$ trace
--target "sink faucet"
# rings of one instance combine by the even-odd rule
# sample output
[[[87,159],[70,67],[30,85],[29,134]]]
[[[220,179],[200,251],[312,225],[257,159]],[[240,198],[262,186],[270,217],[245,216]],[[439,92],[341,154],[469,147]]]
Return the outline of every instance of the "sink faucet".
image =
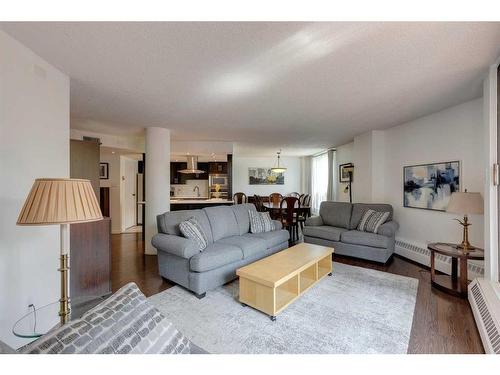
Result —
[[[198,185],[196,185],[193,190],[193,192],[197,191],[197,197],[200,197],[200,190]]]

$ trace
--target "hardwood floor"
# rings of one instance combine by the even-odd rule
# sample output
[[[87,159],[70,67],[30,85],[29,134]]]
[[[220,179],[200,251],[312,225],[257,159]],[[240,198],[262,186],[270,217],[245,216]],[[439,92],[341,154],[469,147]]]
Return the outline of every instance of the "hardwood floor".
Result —
[[[430,281],[430,271],[426,268],[397,256],[385,265],[370,262],[336,255],[334,261],[361,267],[369,268],[419,279],[419,285],[408,353],[484,353],[483,349],[470,307],[467,300],[452,296],[431,288]],[[131,234],[112,235],[112,287],[113,291],[133,280],[148,297],[172,286],[161,278],[158,273],[156,256],[148,256],[143,254],[144,244],[139,233],[129,233]]]
[[[112,269],[111,273],[112,277],[112,287],[113,293],[122,286],[132,281],[136,283],[143,293],[147,296],[153,295],[167,289],[173,285],[164,281],[159,275],[156,256],[144,255],[144,243],[142,239],[142,233],[128,233],[124,234],[113,234],[111,242],[112,250]]]

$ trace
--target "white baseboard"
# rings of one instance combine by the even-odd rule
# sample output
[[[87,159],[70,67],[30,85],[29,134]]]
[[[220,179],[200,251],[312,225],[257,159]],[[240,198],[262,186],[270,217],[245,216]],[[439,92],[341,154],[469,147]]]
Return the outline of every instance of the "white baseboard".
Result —
[[[427,248],[427,244],[419,244],[400,238],[396,238],[395,253],[406,258],[429,267],[430,267],[430,252]],[[472,280],[472,279],[484,276],[484,266],[483,262],[473,261],[468,261],[468,279]],[[451,258],[437,253],[435,261],[435,269],[447,274],[451,274]]]

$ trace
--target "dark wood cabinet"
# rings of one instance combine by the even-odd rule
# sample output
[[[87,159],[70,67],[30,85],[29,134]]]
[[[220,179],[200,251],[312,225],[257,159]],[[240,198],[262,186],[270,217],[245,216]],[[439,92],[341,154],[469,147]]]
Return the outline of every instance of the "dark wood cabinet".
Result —
[[[209,173],[212,174],[227,174],[228,172],[227,162],[209,162]]]
[[[87,223],[72,224],[70,230],[70,295],[73,301],[80,301],[85,298],[103,296],[111,293],[111,220],[106,216],[103,220]],[[89,179],[96,193],[97,199],[102,200],[103,214],[109,214],[109,192],[101,191],[99,187],[100,183],[99,177],[100,147],[98,142],[71,140],[70,145],[70,177]]]
[[[71,225],[70,248],[70,267],[71,271],[70,284],[70,292],[71,298],[78,299],[82,297],[99,297],[111,293],[111,221],[109,217],[105,217],[103,220],[92,222]]]

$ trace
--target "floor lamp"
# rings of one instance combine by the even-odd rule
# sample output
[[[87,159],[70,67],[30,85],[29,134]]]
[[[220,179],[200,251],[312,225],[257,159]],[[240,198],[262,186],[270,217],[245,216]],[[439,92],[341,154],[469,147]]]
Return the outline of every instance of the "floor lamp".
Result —
[[[103,219],[99,204],[91,184],[89,180],[77,179],[66,179],[45,178],[36,179],[20,213],[16,225],[60,225],[60,255],[61,291],[59,316],[61,324],[65,324],[69,320],[70,312],[70,301],[68,287],[69,257],[69,244],[70,224],[97,221]]]
[[[353,176],[354,166],[351,165],[351,166],[344,167],[343,172],[345,172],[348,174],[348,178],[349,178],[348,184],[344,190],[344,194],[345,193],[349,192],[349,202],[352,203],[352,184]]]

